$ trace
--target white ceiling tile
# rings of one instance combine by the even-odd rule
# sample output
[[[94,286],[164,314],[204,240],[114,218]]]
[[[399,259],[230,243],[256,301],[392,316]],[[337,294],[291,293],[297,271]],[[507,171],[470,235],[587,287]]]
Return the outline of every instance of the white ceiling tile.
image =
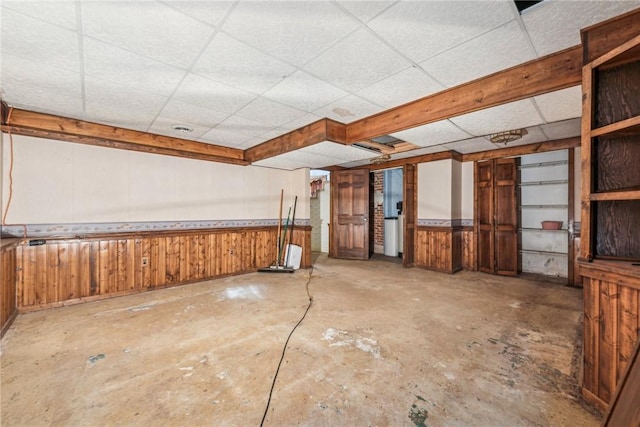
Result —
[[[229,147],[236,147],[250,140],[251,138],[250,136],[237,133],[216,128],[209,131],[200,137],[198,141]]]
[[[419,62],[472,38],[515,18],[511,6],[508,1],[405,1],[397,3],[369,22],[369,27],[414,61]]]
[[[483,137],[476,137],[478,138],[473,138],[454,142],[446,144],[442,146],[448,150],[456,151],[462,154],[472,153],[491,150],[501,148],[494,144],[493,144]]]
[[[76,30],[76,2],[59,0],[53,1],[28,1],[22,0],[18,1],[10,0],[3,0],[1,6],[31,17],[73,30]]]
[[[79,72],[72,71],[48,65],[43,63],[35,62],[16,56],[8,54],[3,54],[1,64],[3,78],[2,79],[2,89],[6,90],[13,85],[19,85],[43,92],[43,95],[54,97],[61,94],[71,97],[81,98],[82,94],[81,89],[81,76]]]
[[[367,159],[377,157],[380,153],[354,146],[345,145],[328,141],[325,141],[302,149],[303,152],[334,159],[334,163]]]
[[[237,116],[246,118],[260,123],[270,127],[278,127],[284,124],[292,121],[305,115],[305,112],[270,100],[263,97],[259,97],[252,101],[236,113]]]
[[[256,166],[272,168],[278,169],[291,170],[300,169],[306,166],[300,162],[289,159],[276,157],[273,157],[265,159],[252,163],[252,165]]]
[[[78,96],[71,96],[65,93],[56,93],[42,90],[41,88],[30,86],[24,86],[16,83],[10,84],[4,84],[1,90],[3,100],[13,107],[62,116],[71,118],[84,119],[84,114],[82,98]]]
[[[161,1],[166,5],[190,17],[211,25],[217,26],[221,21],[234,3],[233,1],[224,1],[220,0],[212,1],[188,1],[180,0],[172,1]]]
[[[547,122],[553,122],[582,116],[582,89],[580,85],[573,87],[557,91],[534,97],[534,99],[540,110],[543,116]]]
[[[223,131],[235,133],[248,137],[246,140],[261,136],[275,128],[271,126],[249,119],[235,115],[228,118],[218,125],[217,124],[216,129]]]
[[[396,159],[407,158],[429,154],[431,154],[444,151],[448,151],[445,145],[438,145],[434,146],[426,147],[404,152],[400,153],[392,154],[391,157],[392,160]]]
[[[240,2],[223,27],[224,31],[247,43],[288,63],[298,66],[302,66],[321,52],[355,29],[358,25],[353,19],[347,16],[337,7],[329,2],[311,1],[259,2]]]
[[[345,124],[368,116],[384,110],[382,108],[363,99],[354,95],[350,95],[336,101],[329,105],[314,111],[315,114],[321,117],[327,117]]]
[[[175,93],[174,98],[182,101],[225,113],[232,114],[247,104],[257,96],[248,92],[233,88],[218,82],[202,77],[190,73],[184,80]]]
[[[223,33],[218,33],[197,61],[192,69],[193,72],[228,85],[259,94],[279,83],[289,75],[294,72],[295,68]]]
[[[391,136],[423,147],[431,146],[453,141],[469,138],[471,135],[458,128],[454,124],[447,120],[436,122],[398,132],[392,133]]]
[[[372,34],[367,29],[360,29],[339,42],[307,64],[304,69],[330,83],[349,91],[357,91],[386,78],[412,65],[401,56]]]
[[[530,99],[525,99],[470,113],[449,119],[455,124],[469,133],[476,136],[488,135],[493,133],[538,125],[544,122],[533,105]]]
[[[359,20],[366,23],[397,1],[395,0],[391,1],[375,0],[374,1],[362,0],[355,1],[351,0],[339,0],[338,4],[344,8]]]
[[[181,68],[186,68],[190,66],[214,30],[213,27],[191,18],[169,7],[159,3],[150,1],[123,2],[103,1],[84,1],[82,5],[82,18],[84,34],[106,42]]]
[[[542,130],[547,136],[551,140],[573,137],[581,135],[581,118],[577,118],[573,119],[557,122],[544,124],[540,126]]]
[[[76,32],[23,15],[3,8],[0,42],[0,48],[3,54],[10,54],[49,65],[77,72],[80,71],[78,36]]]
[[[161,112],[161,117],[174,120],[174,124],[187,123],[195,124],[203,126],[213,127],[225,120],[228,116],[228,114],[205,108],[174,99],[170,99]]]
[[[608,1],[600,0],[582,1],[546,0],[534,8],[522,14],[522,19],[539,56],[543,56],[581,43],[580,34],[581,29],[639,7],[638,1]]]
[[[528,39],[517,22],[513,20],[508,23],[424,61],[419,64],[432,76],[440,82],[449,87],[468,82],[528,61],[537,57]]]
[[[282,124],[283,133],[298,129],[305,126],[324,118],[317,115],[309,113],[283,125]]]
[[[262,95],[265,97],[306,112],[311,112],[331,103],[332,102],[349,94],[341,89],[315,77],[303,71],[297,71],[283,80],[275,86]]]
[[[346,168],[352,168],[357,167],[370,165],[372,160],[368,159],[366,160],[361,160],[339,164],[338,166]]]
[[[435,93],[445,88],[416,67],[409,67],[395,74],[359,91],[358,95],[362,97],[386,108],[392,108],[403,104],[429,95]]]
[[[148,131],[155,134],[164,135],[184,139],[188,139],[190,140],[198,138],[206,133],[210,130],[210,127],[190,123],[185,121],[177,122],[172,119],[158,116],[151,126]],[[185,125],[193,130],[190,132],[184,132],[173,129],[173,125]]]
[[[134,129],[143,129],[150,126],[166,102],[168,98],[146,92],[130,90],[114,83],[87,76],[85,80],[86,106],[86,120],[91,121],[117,123],[121,123],[123,128]]]
[[[86,75],[114,82],[124,87],[155,93],[161,95],[168,96],[172,94],[184,76],[185,71],[177,68],[90,38],[84,36],[84,70]]]

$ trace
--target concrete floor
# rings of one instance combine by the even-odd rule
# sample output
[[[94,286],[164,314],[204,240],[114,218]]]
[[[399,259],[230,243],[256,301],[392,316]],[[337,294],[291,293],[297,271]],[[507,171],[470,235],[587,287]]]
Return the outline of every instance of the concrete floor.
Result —
[[[380,261],[340,261],[318,256],[309,286],[314,302],[307,316],[291,338],[275,387],[265,425],[346,426],[596,426],[599,420],[578,398],[577,380],[580,355],[581,291],[550,283],[465,272],[450,276],[420,269],[404,269],[396,263]],[[305,287],[310,270],[300,270],[293,274],[256,273],[19,316],[2,341],[1,425],[6,426],[69,425],[173,425],[258,426],[263,416],[272,380],[287,336],[309,305]]]

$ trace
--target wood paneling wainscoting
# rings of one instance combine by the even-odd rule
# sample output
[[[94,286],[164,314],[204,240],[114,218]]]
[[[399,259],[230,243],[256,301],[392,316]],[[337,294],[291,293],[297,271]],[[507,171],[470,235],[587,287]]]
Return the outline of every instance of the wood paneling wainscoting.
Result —
[[[473,227],[465,226],[462,230],[462,269],[469,271],[477,271],[478,269],[476,253],[475,239],[475,235]]]
[[[418,226],[417,229],[415,245],[415,266],[437,271],[449,273],[455,273],[463,268],[462,254],[463,240],[463,227],[448,227]]]
[[[604,411],[612,398],[622,374],[632,354],[634,346],[640,335],[640,269],[628,262],[594,261],[593,263],[580,262],[580,273],[583,278],[584,296],[584,355],[583,394],[586,399]]]
[[[1,329],[0,336],[3,336],[5,332],[11,324],[17,313],[16,288],[16,246],[18,239],[4,239],[0,247],[0,261],[1,267],[0,288],[0,319]]]
[[[53,239],[40,246],[21,245],[16,247],[17,287],[17,302],[20,312],[69,304],[90,300],[129,294],[224,276],[252,272],[259,268],[271,265],[276,259],[277,226],[260,227],[195,230],[175,232],[137,233],[91,237],[84,239]],[[303,247],[302,269],[311,267],[310,226],[295,226],[292,242]]]

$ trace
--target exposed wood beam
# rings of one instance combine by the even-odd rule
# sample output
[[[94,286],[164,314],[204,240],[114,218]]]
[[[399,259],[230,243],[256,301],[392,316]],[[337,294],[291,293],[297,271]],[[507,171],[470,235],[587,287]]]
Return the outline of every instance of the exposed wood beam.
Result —
[[[528,62],[417,100],[348,124],[346,130],[347,142],[352,143],[476,111],[506,103],[581,84],[582,46],[576,46],[571,48]]]
[[[344,143],[345,125],[329,119],[325,118],[285,134],[245,150],[245,161],[254,162],[310,146],[325,141],[330,141],[340,143]]]
[[[585,65],[605,54],[616,47],[621,45],[640,33],[640,8],[617,17],[612,18],[581,30],[582,45],[586,47],[583,53],[583,62]]]
[[[242,150],[198,142],[130,130],[47,114],[13,108],[11,112],[6,125],[2,126],[2,131],[25,135],[93,145],[145,152],[236,164],[248,164],[244,159]]]
[[[518,146],[467,154],[462,154],[462,161],[474,161],[495,159],[529,154],[573,148],[580,146],[581,142],[581,137],[577,137],[567,138],[536,143]]]
[[[364,140],[359,142],[359,144],[364,145],[373,149],[377,149],[378,150],[383,154],[391,154],[395,152],[394,147],[390,146],[370,140]]]
[[[10,107],[8,106],[6,102],[2,101],[0,101],[0,116],[1,124],[5,124],[7,120]]]

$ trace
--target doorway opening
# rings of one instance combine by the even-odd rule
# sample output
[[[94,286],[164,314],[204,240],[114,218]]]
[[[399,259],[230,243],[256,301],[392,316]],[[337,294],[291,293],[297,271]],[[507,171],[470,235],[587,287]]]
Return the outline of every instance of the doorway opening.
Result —
[[[370,199],[372,203],[371,211],[372,225],[370,232],[370,242],[372,242],[372,254],[377,257],[384,256],[402,259],[404,242],[403,207],[403,197],[404,177],[402,168],[391,169],[371,172],[370,177],[372,192]]]

